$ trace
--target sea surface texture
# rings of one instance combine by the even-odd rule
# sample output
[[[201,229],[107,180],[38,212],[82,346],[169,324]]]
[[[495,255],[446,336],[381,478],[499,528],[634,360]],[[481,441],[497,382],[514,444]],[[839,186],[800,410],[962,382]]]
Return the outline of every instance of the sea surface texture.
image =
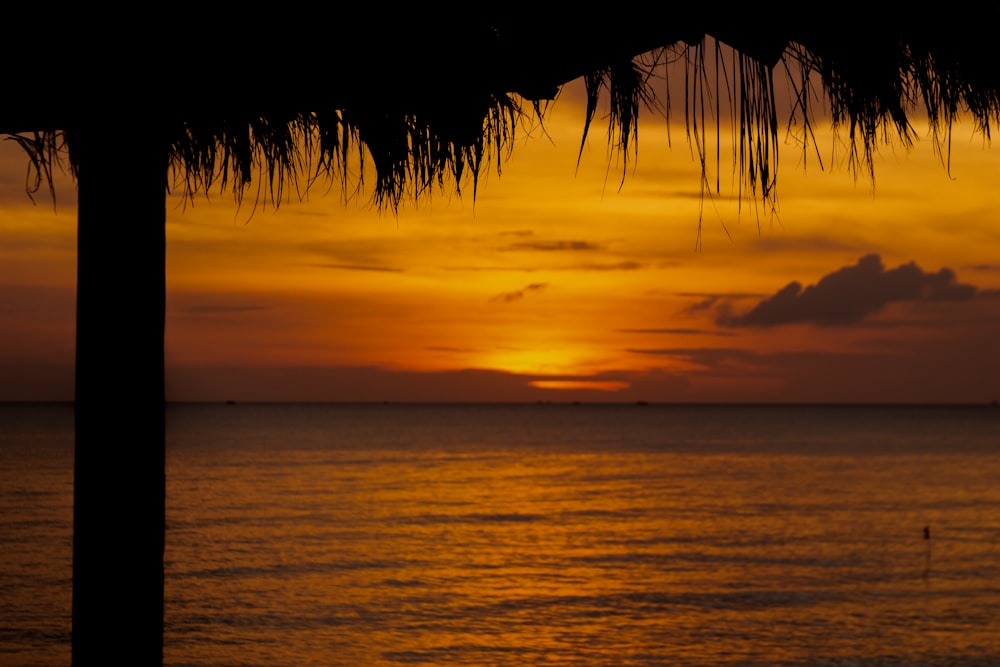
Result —
[[[740,665],[751,666],[999,665],[1000,661],[1000,410],[988,407],[885,407],[582,405],[239,405],[169,405],[165,663],[173,667],[606,666]],[[0,412],[0,666],[69,666],[71,578],[72,409],[68,406],[6,406]]]

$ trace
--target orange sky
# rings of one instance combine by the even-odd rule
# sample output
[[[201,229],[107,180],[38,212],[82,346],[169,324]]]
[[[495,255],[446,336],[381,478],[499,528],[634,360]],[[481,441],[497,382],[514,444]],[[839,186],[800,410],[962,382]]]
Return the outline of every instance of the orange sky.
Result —
[[[439,193],[391,216],[316,190],[306,202],[285,202],[277,212],[238,210],[227,193],[183,205],[179,198],[168,199],[167,394],[172,400],[474,400],[987,402],[1000,397],[1000,153],[965,125],[955,128],[950,178],[926,138],[910,151],[887,148],[876,163],[876,182],[853,181],[830,134],[819,136],[824,169],[814,160],[802,167],[800,150],[788,143],[780,157],[778,218],[737,210],[729,165],[722,165],[722,196],[701,199],[698,168],[687,143],[679,109],[669,145],[664,120],[648,114],[640,130],[638,157],[619,191],[620,169],[609,163],[603,123],[595,125],[577,173],[582,109],[572,94],[557,99],[543,133],[524,132],[501,176],[488,174],[475,203]],[[73,185],[62,178],[55,208],[43,192],[35,205],[23,192],[27,160],[10,141],[0,143],[0,400],[72,399],[75,220]],[[701,249],[695,249],[703,205]]]

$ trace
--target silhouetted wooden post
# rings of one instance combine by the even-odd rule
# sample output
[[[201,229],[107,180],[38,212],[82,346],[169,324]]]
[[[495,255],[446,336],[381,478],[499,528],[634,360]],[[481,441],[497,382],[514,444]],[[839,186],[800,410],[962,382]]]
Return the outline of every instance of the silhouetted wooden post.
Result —
[[[160,123],[143,111],[109,106],[134,118],[105,117],[79,125],[77,340],[76,361],[72,656],[74,667],[94,665],[162,665],[163,652],[163,561],[165,534],[164,333],[165,283],[165,194],[167,156]]]

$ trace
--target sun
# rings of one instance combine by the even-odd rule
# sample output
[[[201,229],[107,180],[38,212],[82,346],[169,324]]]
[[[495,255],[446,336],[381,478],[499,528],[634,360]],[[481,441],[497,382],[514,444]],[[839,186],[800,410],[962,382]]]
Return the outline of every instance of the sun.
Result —
[[[544,376],[554,376],[577,375],[587,365],[585,361],[586,355],[581,351],[570,348],[551,345],[531,346],[507,346],[494,349],[482,354],[478,360],[480,367],[521,375]]]

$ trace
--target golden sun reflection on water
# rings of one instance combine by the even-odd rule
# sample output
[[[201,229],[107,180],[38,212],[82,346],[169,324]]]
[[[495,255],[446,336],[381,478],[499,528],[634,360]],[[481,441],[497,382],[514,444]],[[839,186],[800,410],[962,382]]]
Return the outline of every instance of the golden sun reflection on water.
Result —
[[[913,634],[972,591],[973,580],[938,578],[937,569],[956,571],[971,554],[943,542],[933,557],[920,532],[927,518],[918,507],[955,480],[939,479],[915,491],[913,481],[949,467],[924,458],[896,460],[884,471],[859,458],[732,453],[709,456],[671,452],[615,452],[611,445],[588,451],[473,447],[451,440],[444,429],[436,446],[414,448],[403,441],[390,449],[256,453],[254,462],[227,463],[225,493],[212,494],[186,470],[175,475],[172,492],[179,505],[172,526],[171,628],[175,655],[221,665],[223,645],[240,645],[239,653],[304,665],[514,664],[798,664],[807,656],[907,654],[934,655],[934,643]],[[988,624],[962,630],[962,641],[991,643]]]
[[[767,666],[924,664],[987,667],[1000,656],[997,527],[1000,523],[996,411],[988,408],[542,405],[280,405],[170,406],[166,551],[166,665],[294,664],[301,667],[431,665],[517,666],[528,665],[741,665]],[[72,471],[71,406],[61,406],[64,427],[57,447],[27,436],[16,420],[1,432],[0,528],[10,557],[0,561],[0,580],[17,582],[0,597],[0,617],[16,620],[4,629],[0,664],[51,665],[68,661]],[[38,417],[51,425],[49,408]]]

